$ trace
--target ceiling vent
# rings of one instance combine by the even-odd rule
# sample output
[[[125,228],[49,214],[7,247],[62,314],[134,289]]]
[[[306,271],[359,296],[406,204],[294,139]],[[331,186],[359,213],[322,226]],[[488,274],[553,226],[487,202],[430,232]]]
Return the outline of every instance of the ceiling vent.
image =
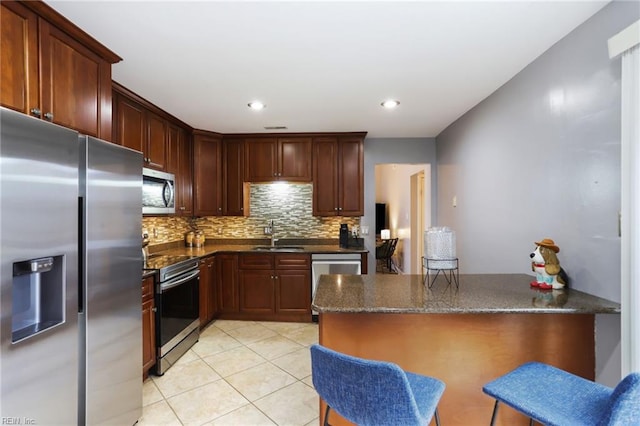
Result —
[[[265,126],[264,129],[267,130],[286,130],[287,128],[287,126]]]

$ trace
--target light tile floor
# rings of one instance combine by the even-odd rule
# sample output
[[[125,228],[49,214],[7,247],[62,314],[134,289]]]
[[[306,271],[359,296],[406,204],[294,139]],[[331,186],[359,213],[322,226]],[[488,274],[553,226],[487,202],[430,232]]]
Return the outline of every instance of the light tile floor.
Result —
[[[137,425],[206,425],[210,426],[227,425],[273,425],[302,426],[318,424],[318,397],[312,385],[309,346],[318,341],[318,324],[216,320],[202,330],[199,341],[173,366],[162,377],[152,376],[143,383],[143,414]]]

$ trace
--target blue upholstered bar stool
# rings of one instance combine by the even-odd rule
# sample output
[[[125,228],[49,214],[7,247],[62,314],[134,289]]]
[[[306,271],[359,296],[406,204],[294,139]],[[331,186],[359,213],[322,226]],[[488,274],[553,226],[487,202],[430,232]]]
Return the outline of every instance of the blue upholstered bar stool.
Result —
[[[313,385],[320,396],[327,404],[324,425],[328,425],[329,410],[333,409],[346,419],[359,425],[428,425],[435,414],[436,425],[440,425],[437,410],[437,405],[445,389],[445,384],[439,380],[432,378],[403,371],[398,365],[388,362],[376,361],[359,358],[340,353],[319,345],[311,345],[311,352]]]
[[[496,399],[491,424],[495,423],[499,401],[528,416],[532,425],[534,420],[548,426],[573,426],[582,425],[615,426],[640,425],[640,373],[631,373],[614,388],[609,387],[590,381],[549,365],[535,362],[525,364],[485,385],[483,392]]]

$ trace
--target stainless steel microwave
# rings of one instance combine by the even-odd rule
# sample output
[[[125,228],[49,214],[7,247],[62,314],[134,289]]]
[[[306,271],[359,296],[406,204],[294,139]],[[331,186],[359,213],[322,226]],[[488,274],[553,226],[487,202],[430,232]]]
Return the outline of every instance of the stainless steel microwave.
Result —
[[[174,174],[153,170],[154,169],[143,168],[143,189],[142,214],[175,214],[175,178]]]

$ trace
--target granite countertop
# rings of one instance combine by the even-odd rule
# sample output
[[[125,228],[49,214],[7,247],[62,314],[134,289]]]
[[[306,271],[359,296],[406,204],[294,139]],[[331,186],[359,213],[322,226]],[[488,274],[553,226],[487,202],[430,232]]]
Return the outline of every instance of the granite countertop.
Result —
[[[459,279],[459,289],[453,282],[450,286],[442,276],[437,278],[430,290],[420,275],[368,274],[370,275],[321,275],[312,305],[313,309],[321,313],[577,313],[586,314],[609,313],[620,313],[620,304],[573,289],[563,290],[540,290],[530,288],[529,284],[533,277],[525,274],[460,274]]]
[[[188,255],[202,257],[213,255],[217,253],[228,252],[237,253],[241,252],[260,253],[266,254],[273,253],[316,254],[314,253],[368,253],[368,250],[361,248],[340,248],[338,243],[318,243],[311,240],[309,244],[303,240],[281,240],[276,246],[299,246],[304,247],[304,251],[257,251],[253,249],[258,246],[270,246],[268,239],[266,242],[241,240],[237,242],[230,240],[219,240],[206,243],[203,247],[197,248],[184,246],[184,243],[180,242],[164,247],[160,250],[152,250],[152,254],[183,255]]]

